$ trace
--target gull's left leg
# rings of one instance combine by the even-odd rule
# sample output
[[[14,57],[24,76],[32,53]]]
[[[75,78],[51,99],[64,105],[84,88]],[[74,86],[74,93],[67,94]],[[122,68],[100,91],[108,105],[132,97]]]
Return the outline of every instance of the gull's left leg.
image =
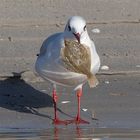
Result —
[[[81,107],[80,109],[81,105],[80,106],[81,102],[82,90],[82,87],[78,89],[77,92],[78,108],[78,110],[76,118],[73,120],[69,120],[68,123],[82,124],[89,124],[89,122],[82,119],[81,120],[80,113]]]

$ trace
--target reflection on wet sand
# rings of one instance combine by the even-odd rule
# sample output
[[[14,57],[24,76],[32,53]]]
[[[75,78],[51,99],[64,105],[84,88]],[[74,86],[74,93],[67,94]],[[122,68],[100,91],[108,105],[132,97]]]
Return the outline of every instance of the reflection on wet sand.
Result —
[[[67,132],[63,134],[63,137],[65,134],[69,134],[69,136],[67,135],[66,136],[68,136],[67,138],[67,140],[68,138],[82,138],[82,136],[83,134],[82,134],[82,129],[77,126],[75,129],[72,130],[76,130],[72,132]],[[60,129],[56,127],[54,128],[54,140],[59,140],[63,132],[60,132],[63,131],[63,130],[59,131]],[[66,131],[64,130],[64,131]],[[60,134],[59,134],[60,133]]]
[[[28,140],[60,140],[64,139],[71,140],[139,140],[140,136],[140,130],[138,129],[129,129],[103,128],[88,128],[77,126],[73,128],[67,128],[69,127],[61,128],[60,128],[56,126],[56,127],[49,129],[46,130],[42,129],[38,130],[28,129],[21,129],[15,128],[7,130],[8,129],[2,130],[0,132],[0,140],[6,139],[10,140],[16,139],[21,140],[25,139]]]
[[[53,130],[53,132],[51,131],[50,133],[50,130],[44,131],[44,133],[42,133],[41,138],[43,140],[47,139],[45,138],[57,140],[65,139],[69,140],[73,139],[78,140],[133,140],[138,140],[140,137],[140,130],[129,129],[125,129],[105,128],[81,128],[77,126],[74,128],[59,128],[55,127]]]

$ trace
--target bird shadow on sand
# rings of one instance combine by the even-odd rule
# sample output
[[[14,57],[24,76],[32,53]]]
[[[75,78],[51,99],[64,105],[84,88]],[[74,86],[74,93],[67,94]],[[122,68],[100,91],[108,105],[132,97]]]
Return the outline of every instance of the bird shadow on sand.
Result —
[[[44,93],[34,88],[23,80],[21,77],[20,73],[18,76],[9,77],[9,78],[2,80],[0,80],[0,107],[2,107],[10,110],[14,110],[18,112],[30,113],[36,115],[49,118],[50,119],[52,119],[52,117],[48,115],[42,114],[37,111],[37,109],[45,107],[53,107],[53,102],[52,97],[47,94]]]

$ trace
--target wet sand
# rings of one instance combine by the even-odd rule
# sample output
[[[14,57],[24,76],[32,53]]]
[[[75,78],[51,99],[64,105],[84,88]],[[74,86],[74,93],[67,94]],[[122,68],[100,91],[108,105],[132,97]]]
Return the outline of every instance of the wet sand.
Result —
[[[81,107],[81,114],[84,119],[91,123],[88,125],[77,125],[73,124],[66,126],[56,126],[52,124],[53,114],[53,106],[51,94],[51,88],[49,84],[45,82],[41,81],[27,82],[23,80],[20,76],[6,79],[1,79],[0,84],[0,92],[1,90],[0,99],[0,137],[1,139],[5,137],[10,139],[14,138],[23,139],[21,138],[30,139],[63,139],[65,136],[68,139],[98,139],[102,140],[107,139],[113,140],[114,139],[122,139],[126,140],[139,138],[140,124],[140,97],[139,93],[140,89],[140,74],[127,74],[125,75],[97,75],[100,82],[98,88],[90,89],[87,84],[84,86]],[[58,110],[60,118],[65,119],[69,119],[73,118],[76,114],[77,110],[76,106],[77,102],[75,93],[70,89],[58,88],[58,94],[59,98],[58,103]],[[63,101],[68,101],[66,103]],[[98,120],[93,119],[97,118]]]
[[[56,128],[41,130],[25,130],[15,129],[7,131],[8,130],[1,132],[1,137],[0,139],[18,139],[43,140],[47,140],[45,139],[54,140],[59,140],[63,139],[74,140],[139,140],[140,135],[139,130],[135,129],[120,129],[102,128],[84,128],[76,127],[72,129],[64,128],[59,128],[59,129],[55,127]]]

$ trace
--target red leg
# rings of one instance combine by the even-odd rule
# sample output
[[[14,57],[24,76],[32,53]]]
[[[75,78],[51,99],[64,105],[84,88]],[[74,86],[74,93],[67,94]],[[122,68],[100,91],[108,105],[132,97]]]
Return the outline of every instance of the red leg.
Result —
[[[57,105],[56,105],[58,97],[57,96],[56,91],[57,90],[53,89],[53,96],[54,110],[54,115],[53,124],[58,125],[64,125],[62,124],[67,125],[67,121],[60,120],[58,117],[57,110]]]
[[[71,123],[82,124],[89,124],[89,122],[84,120],[80,118],[80,104],[82,93],[82,88],[80,89],[78,89],[77,92],[78,106],[78,111],[77,116],[74,120],[70,120],[67,122]]]

